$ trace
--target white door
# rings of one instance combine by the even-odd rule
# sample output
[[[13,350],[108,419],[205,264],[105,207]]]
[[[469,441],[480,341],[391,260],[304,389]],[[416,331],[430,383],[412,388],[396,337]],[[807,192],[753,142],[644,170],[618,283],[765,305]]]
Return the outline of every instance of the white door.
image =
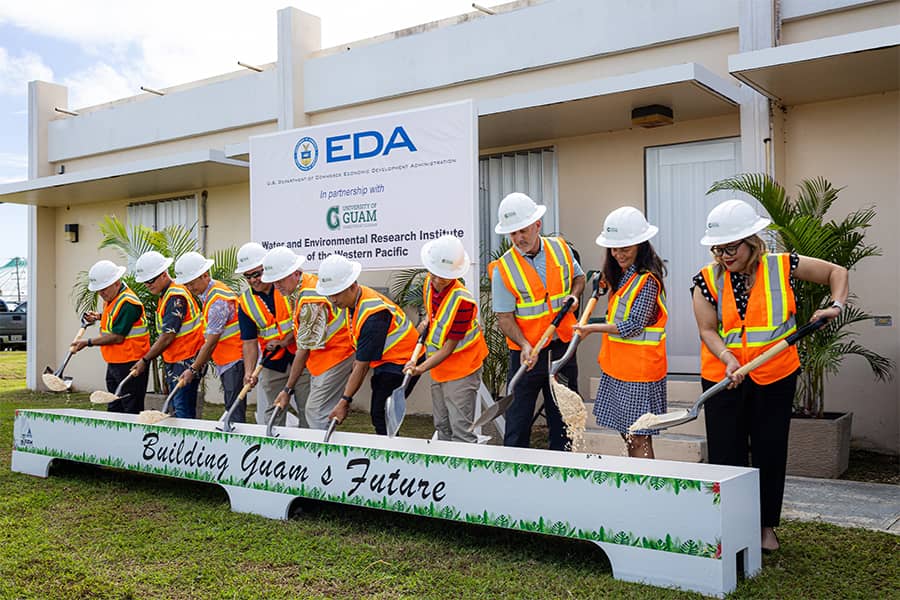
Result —
[[[738,174],[740,167],[740,138],[717,140],[648,148],[645,152],[647,219],[659,227],[660,232],[652,242],[658,253],[666,262],[668,274],[665,282],[669,315],[667,327],[667,347],[669,372],[675,374],[699,374],[700,362],[699,356],[700,340],[691,306],[690,288],[693,275],[711,259],[708,249],[698,244],[705,231],[705,218],[711,208],[735,194],[727,192],[705,195],[714,182]]]

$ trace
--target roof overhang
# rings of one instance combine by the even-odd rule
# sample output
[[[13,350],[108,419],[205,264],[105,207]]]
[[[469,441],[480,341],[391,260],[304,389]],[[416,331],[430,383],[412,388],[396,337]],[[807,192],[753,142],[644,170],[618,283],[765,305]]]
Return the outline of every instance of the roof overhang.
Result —
[[[736,77],[762,94],[786,106],[892,91],[900,88],[900,25],[898,25],[770,48],[729,56],[729,71]]]
[[[673,110],[675,122],[739,113],[739,87],[696,63],[686,63],[616,76],[478,101],[479,125],[479,145],[483,148],[507,146],[538,140],[545,140],[619,130],[631,128],[631,112],[634,108],[656,104],[668,106]]]
[[[182,193],[188,190],[234,184],[249,181],[249,162],[226,158],[223,152],[216,150],[201,150],[154,158],[133,162],[93,168],[75,172],[0,185],[0,202],[36,205],[47,207],[54,207],[129,199],[171,193]]]

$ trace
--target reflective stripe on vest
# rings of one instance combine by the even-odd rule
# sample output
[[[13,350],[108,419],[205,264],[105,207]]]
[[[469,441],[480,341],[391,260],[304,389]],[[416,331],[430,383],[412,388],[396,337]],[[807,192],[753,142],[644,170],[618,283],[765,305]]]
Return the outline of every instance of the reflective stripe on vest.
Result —
[[[381,360],[371,362],[370,366],[374,368],[385,363],[405,364],[411,356],[416,343],[417,337],[416,331],[402,309],[391,301],[377,292],[365,286],[360,286],[360,294],[349,331],[353,347],[357,348],[359,335],[366,320],[374,313],[387,309],[391,315],[390,326],[386,337]]]
[[[136,361],[147,353],[150,347],[148,325],[143,305],[140,299],[128,286],[123,283],[118,294],[111,303],[105,304],[100,323],[100,334],[111,334],[113,325],[120,311],[125,304],[131,304],[140,308],[140,317],[134,323],[122,342],[118,344],[107,344],[100,346],[101,354],[107,363],[118,364]]]
[[[726,279],[724,269],[716,269],[715,263],[708,265],[701,271],[710,293],[716,301],[716,307],[719,335],[741,364],[745,364],[763,352],[773,344],[786,337],[796,330],[795,301],[790,284],[790,258],[788,254],[764,254],[759,261],[754,287],[750,290],[745,318],[741,319],[737,309],[730,277]],[[757,383],[765,385],[790,374],[799,367],[799,357],[795,347],[791,347],[750,373],[750,377]],[[701,349],[701,374],[705,379],[717,381],[725,377],[725,364],[702,344]]]
[[[208,328],[209,311],[213,303],[218,300],[228,302],[234,312],[233,316],[226,324],[212,353],[212,359],[218,365],[222,366],[238,360],[242,357],[242,343],[239,337],[240,333],[237,310],[237,294],[227,286],[218,281],[214,281],[207,295],[202,310],[204,329]]]
[[[431,356],[443,346],[450,331],[460,306],[464,302],[471,303],[474,307],[472,321],[469,328],[463,338],[459,340],[453,352],[440,363],[431,369],[432,380],[439,382],[451,381],[465,377],[479,369],[487,352],[487,347],[477,317],[477,305],[470,291],[458,280],[453,282],[438,307],[433,306],[432,278],[429,274],[425,279],[423,290],[423,296],[426,314],[429,318],[429,333],[426,339],[426,356]]]
[[[191,293],[184,286],[171,282],[157,303],[156,316],[157,331],[161,333],[166,304],[171,297],[178,296],[185,298],[188,313],[182,317],[182,324],[174,339],[166,348],[162,354],[164,362],[173,363],[195,356],[199,348],[203,345],[202,322],[199,306]]]
[[[566,297],[571,294],[574,266],[572,255],[568,246],[562,238],[540,237],[546,260],[546,285],[542,281],[534,267],[524,259],[515,247],[509,250],[488,269],[493,277],[495,263],[504,284],[516,300],[515,319],[526,339],[532,344],[536,344],[556,313],[562,306]],[[571,340],[572,328],[576,321],[573,314],[569,313],[564,318],[557,330],[557,334],[563,342]],[[507,344],[514,350],[521,349],[507,337]]]
[[[607,323],[622,323],[630,318],[633,305],[643,288],[651,279],[656,282],[657,290],[655,301],[657,312],[655,320],[644,328],[643,332],[633,337],[624,337],[618,334],[603,334],[598,361],[604,373],[622,381],[641,382],[650,382],[662,380],[667,374],[666,336],[665,331],[668,315],[661,283],[651,274],[646,272],[633,274],[621,288],[611,293],[607,313]]]
[[[246,315],[253,321],[257,328],[257,336],[260,352],[264,352],[268,342],[277,339],[282,339],[293,332],[293,314],[289,300],[282,295],[277,289],[273,289],[273,300],[276,310],[276,315],[272,314],[263,300],[248,287],[239,297],[239,305]],[[285,356],[285,349],[281,348],[269,360],[277,360]],[[288,346],[287,351],[291,353],[296,353],[296,345],[293,339]]]
[[[319,304],[323,306],[326,312],[326,326],[322,349],[310,349],[306,365],[311,375],[318,376],[353,355],[353,347],[347,326],[348,320],[348,310],[337,308],[327,298],[316,293],[317,277],[311,274],[304,273],[300,283],[297,305],[293,319],[295,336],[298,330],[298,322],[301,306],[308,304]]]

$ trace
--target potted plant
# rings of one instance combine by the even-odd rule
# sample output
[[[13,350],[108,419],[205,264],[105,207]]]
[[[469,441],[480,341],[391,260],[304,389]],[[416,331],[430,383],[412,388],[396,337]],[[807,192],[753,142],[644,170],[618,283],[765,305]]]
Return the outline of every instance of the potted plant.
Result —
[[[856,304],[856,298],[851,294],[839,317],[817,332],[801,340],[798,344],[802,367],[795,399],[795,417],[792,421],[789,443],[788,474],[835,478],[847,470],[852,413],[829,413],[823,408],[827,377],[837,374],[846,355],[859,355],[867,361],[875,377],[882,382],[893,377],[894,362],[859,344],[851,326],[875,318]],[[874,207],[864,208],[852,212],[840,220],[825,220],[841,190],[822,177],[801,181],[796,199],[790,198],[780,184],[765,174],[742,174],[715,183],[707,193],[725,190],[744,192],[759,202],[772,218],[776,249],[821,259],[852,269],[863,259],[881,255],[880,247],[865,243],[865,232],[876,215]],[[830,305],[831,299],[827,286],[797,280],[796,285],[797,323],[805,323],[816,310]]]

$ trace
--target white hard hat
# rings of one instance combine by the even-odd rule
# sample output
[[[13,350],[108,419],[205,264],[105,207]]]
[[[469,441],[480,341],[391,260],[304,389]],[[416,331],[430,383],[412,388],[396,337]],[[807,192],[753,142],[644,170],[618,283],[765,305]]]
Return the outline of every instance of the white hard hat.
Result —
[[[91,267],[88,273],[88,290],[94,292],[99,291],[111,285],[120,279],[126,271],[126,267],[117,265],[111,261],[107,260],[100,260]]]
[[[175,277],[174,281],[178,284],[183,285],[190,282],[204,274],[211,268],[214,263],[213,259],[207,259],[198,252],[188,252],[178,258],[174,265]]]
[[[448,279],[456,279],[462,277],[469,268],[470,259],[459,238],[452,235],[444,235],[437,239],[427,242],[422,248],[420,253],[421,261],[430,272],[440,277]]]
[[[237,255],[237,268],[235,271],[236,274],[242,274],[256,267],[260,267],[267,252],[265,248],[260,244],[256,242],[248,242],[241,246]]]
[[[167,270],[172,263],[172,259],[165,257],[160,253],[156,251],[148,251],[141,255],[137,260],[135,266],[135,279],[139,282],[145,282],[154,278]]]
[[[500,203],[498,210],[498,224],[494,227],[497,234],[508,234],[524,228],[538,221],[546,213],[546,206],[536,204],[530,197],[523,193],[515,192],[506,196]]]
[[[658,233],[658,227],[649,224],[640,210],[630,206],[625,206],[612,211],[605,220],[602,232],[596,239],[596,244],[603,247],[612,248],[620,248],[639,244],[652,238]]]
[[[323,260],[319,267],[316,289],[317,293],[326,296],[335,295],[347,289],[357,280],[362,268],[359,262],[351,261],[339,254],[332,254]]]
[[[305,256],[299,256],[285,246],[280,246],[272,249],[265,255],[262,264],[264,270],[261,279],[262,283],[272,283],[280,280],[301,269],[306,260]]]
[[[746,202],[736,199],[732,199],[723,202],[712,209],[707,216],[707,224],[704,237],[700,241],[701,245],[710,246],[738,241],[748,237],[761,231],[771,224],[771,220],[760,216],[753,207]]]

